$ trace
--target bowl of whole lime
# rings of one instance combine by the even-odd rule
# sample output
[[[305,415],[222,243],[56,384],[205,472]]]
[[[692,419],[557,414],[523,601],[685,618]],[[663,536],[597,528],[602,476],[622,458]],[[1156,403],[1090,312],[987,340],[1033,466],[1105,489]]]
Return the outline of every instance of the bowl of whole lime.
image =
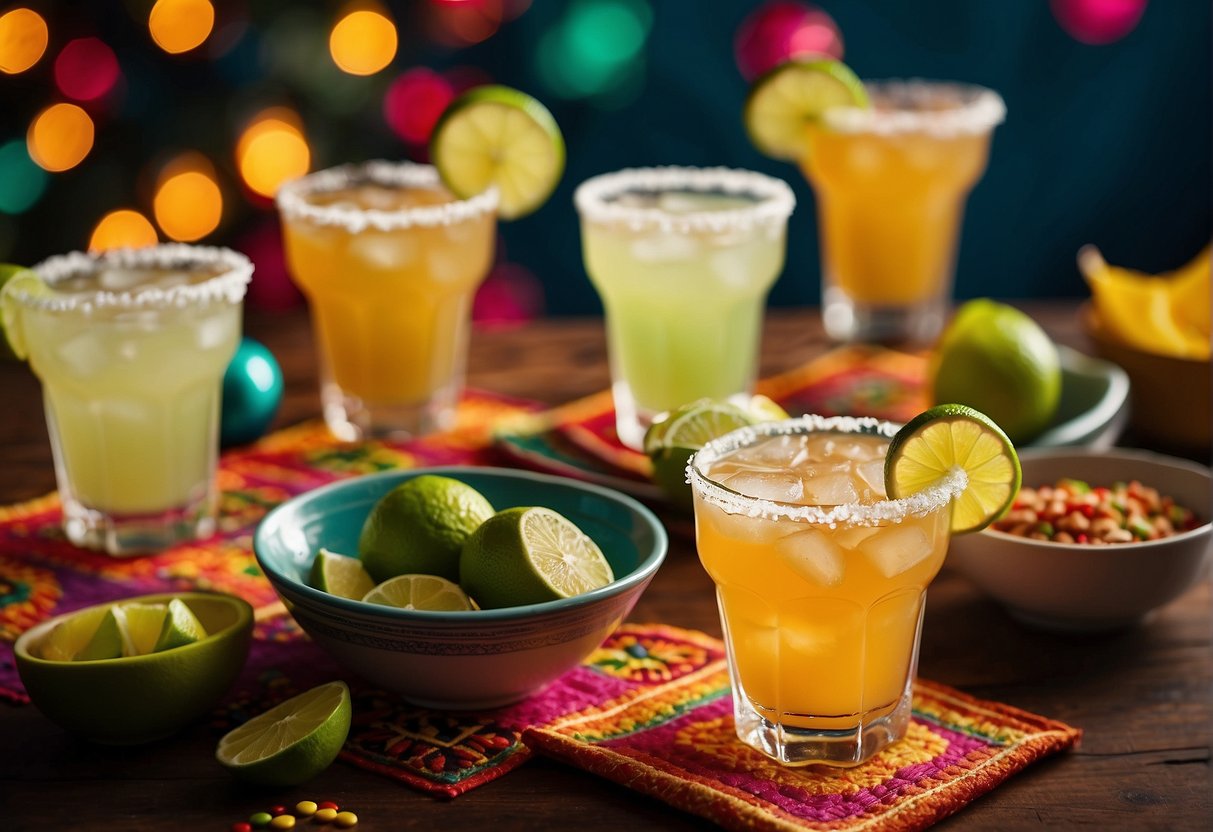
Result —
[[[247,655],[253,624],[252,608],[243,600],[227,595],[188,592],[134,597],[90,607],[50,619],[31,628],[19,637],[14,647],[17,670],[32,702],[45,716],[71,732],[94,742],[117,745],[141,744],[169,736],[208,713],[237,678]]]
[[[663,526],[649,510],[630,497],[600,486],[532,472],[491,468],[449,467],[388,472],[338,482],[295,497],[266,515],[254,535],[254,551],[263,571],[299,625],[343,666],[374,684],[428,707],[474,709],[501,706],[530,696],[587,657],[626,617],[662,563],[669,543]]]

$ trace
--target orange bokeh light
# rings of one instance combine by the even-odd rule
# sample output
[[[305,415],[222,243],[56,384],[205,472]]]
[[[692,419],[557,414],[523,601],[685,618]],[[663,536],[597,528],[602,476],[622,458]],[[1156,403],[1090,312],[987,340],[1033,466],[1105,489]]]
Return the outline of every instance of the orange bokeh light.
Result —
[[[306,139],[299,125],[299,117],[287,108],[269,108],[256,116],[242,134],[236,147],[236,162],[242,178],[251,191],[262,196],[272,197],[282,183],[308,173],[311,162],[311,153]]]
[[[9,74],[16,74],[24,71],[35,65],[45,52],[48,44],[49,34],[46,22],[37,12],[27,8],[16,8],[0,16],[0,71]]]
[[[187,52],[203,44],[212,32],[214,26],[215,12],[210,0],[157,0],[149,13],[148,22],[149,33],[157,45],[168,53],[175,54]]]
[[[385,11],[381,11],[378,7],[356,6],[342,16],[334,26],[330,34],[329,47],[332,59],[341,70],[354,75],[372,75],[387,67],[395,57],[398,45],[398,37],[395,24]]]
[[[158,178],[153,204],[153,212],[156,222],[167,237],[175,241],[192,242],[201,239],[215,230],[221,221],[223,210],[223,196],[217,181],[213,165],[201,154],[190,152],[177,157],[162,170]]]
[[[129,209],[118,209],[107,214],[100,220],[92,233],[88,247],[89,251],[101,251],[118,248],[137,248],[153,245],[158,242],[157,234],[151,222],[139,212]]]
[[[30,157],[41,167],[52,172],[66,171],[78,165],[88,154],[93,146],[95,131],[93,121],[81,107],[68,103],[59,103],[46,108],[36,116],[27,133],[27,146]]]

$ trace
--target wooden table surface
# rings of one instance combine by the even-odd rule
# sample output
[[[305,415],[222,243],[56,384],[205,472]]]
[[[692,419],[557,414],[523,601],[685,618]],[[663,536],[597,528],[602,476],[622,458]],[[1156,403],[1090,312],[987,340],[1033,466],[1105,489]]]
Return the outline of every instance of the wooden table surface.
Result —
[[[1086,732],[1079,749],[1034,765],[937,827],[944,830],[1058,830],[1088,828],[1151,830],[1209,830],[1213,825],[1210,769],[1213,607],[1208,581],[1160,612],[1146,627],[1122,634],[1080,638],[1040,634],[1023,629],[946,566],[931,588],[922,642],[920,674],[983,698],[998,700],[1079,726]],[[106,749],[73,740],[31,707],[0,707],[0,829],[224,830],[270,801],[237,785],[213,762],[214,734],[201,724],[172,740],[140,748]],[[301,799],[333,799],[358,811],[362,830],[480,829],[685,830],[715,827],[607,781],[545,759],[535,759],[508,775],[447,803],[339,761],[310,784],[274,795],[288,806]],[[609,382],[601,320],[548,320],[512,330],[478,331],[473,336],[468,382],[477,387],[557,404],[603,388]],[[24,365],[0,363],[0,504],[37,496],[54,488],[53,472],[37,382]],[[633,620],[665,622],[720,634],[714,597],[688,535],[674,533],[667,561],[631,615]],[[277,425],[287,425],[319,415],[310,326],[301,312],[249,315],[245,331],[271,348],[283,365],[288,387]],[[815,310],[773,311],[765,331],[762,373],[775,373],[806,361],[827,350]],[[1072,304],[1058,302],[1026,306],[1059,342],[1085,349]]]

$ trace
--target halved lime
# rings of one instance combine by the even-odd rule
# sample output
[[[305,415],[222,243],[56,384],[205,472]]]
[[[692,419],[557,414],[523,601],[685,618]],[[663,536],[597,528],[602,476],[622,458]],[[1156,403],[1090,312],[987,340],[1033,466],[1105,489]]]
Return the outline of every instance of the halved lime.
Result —
[[[942,404],[921,413],[898,431],[890,444],[885,463],[885,483],[888,496],[895,498],[908,496],[938,481],[956,468],[964,469],[968,477],[968,486],[954,502],[951,527],[954,534],[979,531],[1004,514],[1010,507],[1021,485],[1021,469],[1014,446],[999,426],[985,414],[964,405]]]
[[[614,579],[612,569],[599,547],[571,521],[553,510],[542,507],[516,507],[500,512],[487,520],[469,537],[463,548],[460,563],[461,585],[485,609],[524,605],[574,596],[606,585]]]
[[[126,632],[125,611],[115,605],[106,608],[92,636],[82,649],[74,657],[75,661],[88,661],[112,659],[134,654]]]
[[[354,600],[360,600],[374,588],[374,582],[359,559],[335,553],[322,547],[314,560],[309,577],[310,586],[338,597]]]
[[[361,600],[366,603],[376,604],[410,610],[447,611],[459,611],[475,609],[470,598],[457,584],[437,576],[422,574],[407,574],[392,578],[370,589]]]
[[[743,119],[751,141],[760,152],[777,159],[797,160],[803,157],[806,146],[805,127],[820,119],[827,109],[838,106],[868,108],[869,100],[862,83],[844,63],[827,59],[811,60],[793,59],[777,66],[758,78],[751,87],[744,106]]]
[[[39,645],[39,655],[44,659],[52,661],[72,661],[88,645],[108,611],[104,606],[82,611],[65,619],[55,626]]]
[[[507,221],[533,212],[548,199],[563,173],[565,161],[564,141],[556,121],[546,107],[534,98],[518,90],[503,86],[489,85],[474,88],[462,94],[449,104],[433,130],[429,145],[430,157],[447,187],[460,198],[469,198],[495,185],[500,195],[499,216]]]
[[[285,701],[234,729],[221,738],[216,751],[216,760],[239,779],[266,785],[293,786],[306,782],[327,768],[339,753],[348,735],[352,717],[351,699],[347,684],[338,681],[321,685]]]
[[[9,264],[0,265],[0,337],[0,353],[11,355],[23,361],[27,356],[26,345],[18,307],[20,302],[14,298],[17,292],[37,296],[50,294],[51,290],[39,276],[31,270]]]

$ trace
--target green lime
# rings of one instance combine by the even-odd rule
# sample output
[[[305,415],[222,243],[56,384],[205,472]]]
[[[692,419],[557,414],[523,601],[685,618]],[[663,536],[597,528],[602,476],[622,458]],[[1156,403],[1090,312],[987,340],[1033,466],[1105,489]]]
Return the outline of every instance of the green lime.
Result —
[[[364,568],[377,584],[401,574],[432,574],[455,581],[459,580],[459,554],[464,541],[480,524],[495,513],[493,507],[477,490],[453,478],[427,474],[406,481],[387,494],[373,507],[362,528],[359,545],[359,554]]]
[[[460,198],[469,198],[495,185],[500,194],[499,215],[506,220],[518,218],[534,211],[547,200],[561,178],[565,162],[565,146],[559,127],[548,109],[536,99],[518,90],[503,86],[489,85],[468,90],[449,104],[433,130],[429,145],[430,157],[447,187]]]
[[[806,147],[805,127],[820,119],[827,109],[840,106],[865,108],[869,106],[868,96],[862,83],[844,63],[826,59],[807,60],[793,59],[777,66],[755,80],[748,94],[743,111],[743,119],[751,141],[760,152],[777,159],[798,160],[804,156]]]
[[[120,606],[124,616],[130,651],[127,655],[145,655],[156,652],[156,646],[165,623],[167,607],[164,603],[147,604],[143,603],[127,603]]]
[[[85,645],[73,658],[78,661],[89,661],[113,659],[128,655],[135,655],[127,636],[124,610],[115,605],[107,607],[101,618],[94,633]]]
[[[957,404],[941,404],[921,413],[900,429],[891,442],[885,461],[885,484],[887,494],[893,498],[908,496],[938,481],[958,467],[968,475],[968,486],[955,501],[952,510],[952,532],[957,534],[978,531],[1003,515],[1010,508],[1021,483],[1020,463],[1012,442],[993,420],[973,408]]]
[[[702,399],[658,416],[650,426],[644,438],[644,448],[653,466],[653,478],[666,495],[677,504],[689,508],[692,502],[690,486],[686,482],[686,467],[691,456],[707,442],[740,427],[787,418],[788,414],[767,396],[753,396],[746,409],[735,404]]]
[[[202,624],[186,604],[179,599],[174,598],[168,602],[161,630],[155,643],[153,652],[159,652],[191,644],[207,637],[207,632]]]
[[[96,607],[85,610],[64,619],[56,625],[40,644],[38,654],[40,658],[52,661],[72,661],[88,645],[109,611],[104,607]]]
[[[377,604],[409,610],[445,611],[462,611],[475,609],[469,597],[457,584],[437,576],[420,574],[407,574],[392,578],[369,590],[361,600],[366,603]]]
[[[309,583],[312,587],[336,596],[353,600],[361,600],[374,586],[374,582],[359,559],[335,553],[322,547],[313,562],[309,577]]]
[[[981,411],[998,423],[1016,443],[1029,441],[1047,427],[1059,406],[1061,391],[1061,369],[1057,347],[1035,321],[1015,308],[986,299],[966,302],[958,311],[944,332],[932,358],[930,372],[933,401],[962,403]]]
[[[244,781],[273,786],[295,786],[308,781],[326,769],[340,752],[348,735],[352,719],[352,707],[349,689],[343,681],[323,684],[291,698],[252,718],[222,737],[216,751],[216,758],[231,774]]]
[[[606,585],[614,580],[612,569],[598,546],[572,522],[553,510],[541,507],[517,507],[502,511],[485,521],[468,539],[463,548],[460,561],[461,586],[485,609],[525,605],[574,596]]]
[[[0,358],[14,357],[23,360],[27,355],[23,330],[18,309],[19,302],[15,296],[18,292],[29,295],[38,296],[50,294],[51,290],[34,271],[10,264],[0,264],[0,337]]]

